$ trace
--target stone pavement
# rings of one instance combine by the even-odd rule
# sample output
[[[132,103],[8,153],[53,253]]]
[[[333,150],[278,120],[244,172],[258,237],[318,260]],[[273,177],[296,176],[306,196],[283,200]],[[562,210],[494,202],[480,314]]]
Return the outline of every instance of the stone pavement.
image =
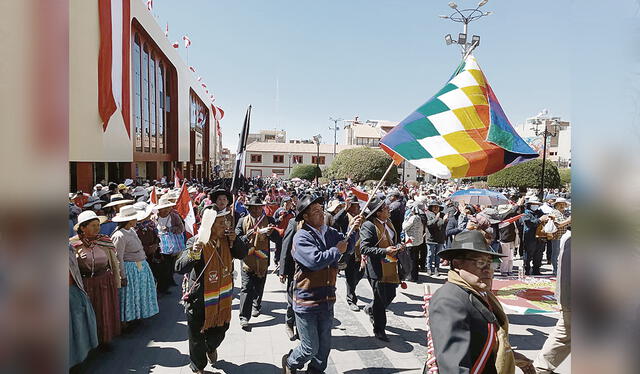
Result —
[[[338,301],[335,306],[332,348],[326,374],[385,374],[396,373],[421,374],[425,356],[426,327],[421,305],[425,285],[407,282],[408,288],[403,290],[398,286],[397,295],[388,312],[388,323],[387,332],[391,341],[384,343],[372,337],[372,327],[365,313],[351,311],[344,300],[345,290],[345,279],[340,274],[337,284]],[[181,295],[178,287],[173,287],[170,294],[159,298],[160,314],[143,321],[134,331],[115,339],[112,352],[93,352],[84,365],[83,372],[94,374],[146,373],[163,374],[190,374],[188,350],[187,328],[183,307],[178,303]],[[218,352],[218,362],[214,368],[207,366],[207,373],[239,373],[262,374],[281,373],[281,357],[298,343],[290,342],[284,330],[285,299],[286,291],[275,274],[269,274],[263,300],[262,315],[251,319],[251,332],[243,331],[238,324],[238,296],[240,281],[239,273],[235,280],[233,310],[231,326]],[[511,344],[527,356],[533,359],[558,319],[555,315],[516,315],[510,314]],[[371,301],[372,293],[367,280],[363,279],[358,286],[358,294],[361,298],[360,307]],[[420,280],[431,285],[432,293],[446,280],[445,275],[431,278],[421,273]],[[570,359],[556,371],[563,374],[570,373]],[[237,260],[235,268],[239,269],[240,264]]]

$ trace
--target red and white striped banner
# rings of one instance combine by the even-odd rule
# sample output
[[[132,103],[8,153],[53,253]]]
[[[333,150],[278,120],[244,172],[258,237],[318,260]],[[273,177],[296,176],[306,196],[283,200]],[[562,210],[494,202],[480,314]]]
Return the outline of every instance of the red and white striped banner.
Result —
[[[184,37],[182,38],[184,42],[185,48],[188,48],[191,44],[191,42],[189,38],[185,35],[186,36],[182,36]]]
[[[153,0],[146,0],[147,9],[150,11],[152,11],[153,7]]]
[[[103,123],[103,131],[106,131],[109,121],[118,108],[120,109],[128,136],[130,137],[130,91],[129,87],[130,71],[129,61],[130,57],[130,0],[98,0],[99,10],[100,43],[98,61],[98,104],[99,114]]]

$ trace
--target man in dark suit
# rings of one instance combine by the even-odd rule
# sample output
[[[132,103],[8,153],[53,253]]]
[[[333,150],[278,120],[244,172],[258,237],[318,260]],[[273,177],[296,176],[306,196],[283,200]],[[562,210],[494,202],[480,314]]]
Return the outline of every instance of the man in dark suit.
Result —
[[[401,247],[397,245],[399,241],[399,235],[391,222],[389,208],[383,199],[376,197],[369,203],[365,212],[367,221],[362,226],[360,232],[360,246],[362,254],[368,256],[366,268],[366,273],[372,288],[374,296],[372,303],[364,307],[364,311],[368,313],[372,322],[375,337],[385,342],[389,341],[385,331],[387,321],[386,310],[396,295],[396,288],[400,282],[399,269],[397,258],[397,254]]]
[[[439,254],[451,263],[451,269],[448,274],[448,281],[434,293],[429,306],[430,332],[433,342],[438,369],[440,374],[467,373],[515,373],[516,365],[526,374],[536,374],[531,361],[521,354],[513,352],[508,340],[508,331],[509,321],[499,302],[491,291],[494,270],[499,266],[499,258],[505,255],[492,252],[487,244],[483,234],[474,229],[457,234],[450,247]]]

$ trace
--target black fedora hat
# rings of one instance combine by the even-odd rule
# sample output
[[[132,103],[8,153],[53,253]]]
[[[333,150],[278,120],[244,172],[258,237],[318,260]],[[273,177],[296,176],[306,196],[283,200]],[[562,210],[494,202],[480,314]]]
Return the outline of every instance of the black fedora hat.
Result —
[[[475,253],[489,255],[493,257],[506,257],[506,255],[494,252],[490,248],[486,242],[484,235],[480,231],[474,230],[464,231],[456,235],[450,247],[438,253],[439,257],[446,260],[450,260],[456,257],[466,254],[471,254]]]
[[[380,198],[376,196],[370,201],[365,210],[366,219],[369,219],[375,215],[377,211],[381,209],[385,204],[385,200]]]
[[[247,206],[264,206],[266,205],[262,198],[260,194],[255,194],[250,197],[249,201],[244,204]]]
[[[311,204],[318,203],[322,204],[324,200],[321,196],[314,194],[306,194],[298,201],[296,209],[297,212],[295,217],[296,221],[302,221],[304,212]]]
[[[216,189],[216,190],[209,192],[210,199],[215,203],[216,198],[219,196],[224,194],[227,198],[230,205],[233,199],[233,195],[228,191],[224,189]]]

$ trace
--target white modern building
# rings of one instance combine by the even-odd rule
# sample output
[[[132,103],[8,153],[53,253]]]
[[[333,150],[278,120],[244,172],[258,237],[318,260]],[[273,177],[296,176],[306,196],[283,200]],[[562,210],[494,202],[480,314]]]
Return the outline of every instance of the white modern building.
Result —
[[[280,143],[286,143],[286,130],[260,130],[259,133],[249,133],[247,137],[247,144],[255,142]]]
[[[293,168],[298,164],[318,165],[322,170],[330,165],[333,160],[333,144],[320,144],[319,147],[315,144],[308,144],[255,142],[247,145],[244,175],[248,177],[268,177],[274,175],[285,178],[288,178]],[[338,145],[335,151],[339,152],[346,149],[356,148],[359,146],[353,145],[348,146],[342,145]]]
[[[535,116],[527,119],[524,123],[516,125],[515,128],[521,137],[526,141],[541,155],[543,151],[543,137],[541,133],[546,128],[551,135],[547,140],[547,159],[555,163],[560,167],[569,167],[571,163],[571,125],[569,121],[562,120],[560,117],[551,117],[546,109]],[[537,124],[538,135],[536,135],[536,123]]]

